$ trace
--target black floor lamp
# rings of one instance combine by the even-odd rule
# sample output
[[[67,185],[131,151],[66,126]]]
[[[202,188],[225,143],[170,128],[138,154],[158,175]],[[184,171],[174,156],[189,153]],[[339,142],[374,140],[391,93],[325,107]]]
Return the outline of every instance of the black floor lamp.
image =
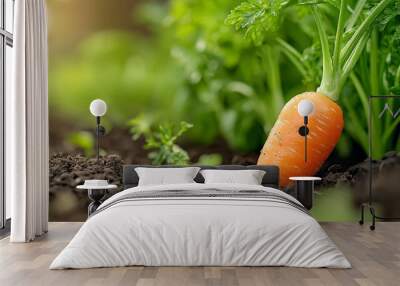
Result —
[[[99,148],[100,142],[100,137],[105,135],[106,130],[105,129],[100,123],[101,123],[101,117],[104,116],[107,110],[107,106],[105,102],[100,99],[96,99],[91,102],[90,107],[90,111],[92,115],[96,117],[96,157],[98,161],[99,159],[99,152],[100,146]]]
[[[383,100],[399,98],[399,95],[386,95],[382,96],[369,96],[369,102],[368,100],[369,105],[368,118],[368,140],[369,152],[368,157],[369,161],[368,184],[368,202],[361,204],[361,217],[359,223],[361,225],[363,225],[365,220],[364,213],[365,208],[369,209],[370,215],[371,213],[372,223],[370,226],[370,230],[375,230],[376,224],[376,220],[387,221],[399,221],[400,217],[385,217],[377,215],[376,210],[373,204],[374,203],[373,194],[373,175],[372,173],[373,169],[372,165],[373,159],[373,144],[372,140],[373,134],[372,135],[373,130],[372,126],[373,122],[372,111],[372,102],[375,100]],[[386,103],[384,108],[381,112],[382,116],[386,110],[387,106]],[[394,118],[399,115],[390,111],[389,111]]]

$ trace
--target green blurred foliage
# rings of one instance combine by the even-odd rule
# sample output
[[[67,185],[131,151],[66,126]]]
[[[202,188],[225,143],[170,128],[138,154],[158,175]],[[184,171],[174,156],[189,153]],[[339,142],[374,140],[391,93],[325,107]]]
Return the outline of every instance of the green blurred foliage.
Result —
[[[96,33],[83,41],[75,54],[57,60],[55,66],[50,69],[50,104],[59,113],[68,119],[81,119],[81,124],[88,124],[92,118],[87,108],[93,99],[101,98],[107,102],[109,111],[105,119],[116,125],[124,125],[126,121],[137,113],[147,111],[156,111],[161,117],[167,116],[169,109],[165,106],[170,106],[173,101],[179,82],[178,69],[173,63],[167,48],[155,49],[159,45],[158,41],[164,41],[157,38],[142,38],[129,32],[111,31],[105,31]]]
[[[195,127],[187,130],[186,137],[197,144],[210,144],[222,137],[229,144],[228,148],[239,152],[259,151],[285,102],[297,93],[315,89],[321,80],[322,70],[321,49],[313,18],[307,5],[282,10],[287,1],[262,1],[220,0],[210,1],[170,0],[169,2],[147,1],[137,6],[132,16],[132,22],[141,27],[140,31],[100,31],[83,40],[74,53],[59,57],[55,55],[50,67],[50,105],[56,113],[86,128],[94,121],[88,110],[90,101],[100,97],[107,102],[109,110],[104,118],[106,126],[126,126],[126,122],[142,113],[135,135],[147,128],[167,122],[179,122],[183,120],[193,123]],[[345,158],[352,155],[351,149],[360,145],[367,152],[367,127],[365,103],[367,95],[396,93],[400,91],[399,23],[397,6],[387,10],[380,18],[377,27],[376,47],[371,39],[360,60],[343,89],[340,101],[346,119],[345,132],[338,146],[339,154]],[[333,42],[334,30],[338,15],[336,1],[317,1],[329,3],[320,5],[325,27],[329,35],[329,42]],[[378,158],[386,150],[400,145],[398,137],[391,138],[395,131],[382,134],[383,130],[389,130],[393,124],[386,118],[382,124],[374,127],[377,138],[382,138],[386,141],[378,146]],[[374,1],[359,1],[348,0],[349,9],[355,9],[357,3],[364,2],[366,10]],[[247,30],[248,38],[235,31],[234,26],[240,30]],[[350,26],[344,36],[349,37],[355,32]],[[283,39],[290,47],[283,45],[274,38]],[[372,61],[377,61],[377,68],[374,74]],[[290,57],[297,57],[297,66],[293,62]],[[314,1],[301,1],[307,4]],[[292,53],[290,46],[297,52]]]

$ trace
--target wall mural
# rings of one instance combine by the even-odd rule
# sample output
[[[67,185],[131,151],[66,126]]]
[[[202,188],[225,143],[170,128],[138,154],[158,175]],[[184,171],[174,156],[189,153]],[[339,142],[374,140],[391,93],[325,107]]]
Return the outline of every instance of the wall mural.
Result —
[[[311,212],[319,220],[344,221],[358,221],[360,204],[368,201],[369,131],[373,142],[374,199],[384,216],[400,216],[398,205],[400,190],[393,181],[400,171],[400,104],[396,97],[400,92],[400,14],[394,0],[366,1],[266,1],[243,0],[189,1],[185,0],[145,1],[118,0],[58,1],[48,0],[49,26],[49,85],[51,162],[50,167],[50,220],[72,221],[85,220],[88,202],[87,192],[75,189],[87,179],[107,179],[110,183],[121,187],[121,169],[123,164],[246,164],[279,164],[281,188],[289,193],[293,191],[292,176],[317,176],[315,201]],[[101,124],[104,135],[99,134],[98,117],[89,107],[94,99],[102,99],[106,105],[106,113],[101,113]],[[390,95],[395,97],[372,102],[371,110],[376,118],[369,128],[370,96]],[[96,147],[99,141],[99,161]]]

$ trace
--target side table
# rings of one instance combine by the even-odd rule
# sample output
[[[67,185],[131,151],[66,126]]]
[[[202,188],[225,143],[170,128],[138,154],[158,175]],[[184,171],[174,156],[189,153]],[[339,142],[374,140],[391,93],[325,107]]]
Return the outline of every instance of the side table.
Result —
[[[296,182],[296,196],[297,200],[301,202],[304,206],[306,208],[309,210],[311,209],[313,205],[314,187],[314,182],[322,179],[319,177],[306,177],[302,176],[304,177],[290,177],[289,179]]]
[[[114,189],[118,188],[117,187],[116,185],[96,186],[84,185],[79,185],[78,187],[77,185],[77,189],[86,189],[88,192],[88,197],[90,201],[90,203],[88,207],[88,217],[97,210],[97,209],[101,204],[103,202],[104,198],[107,193],[107,190]]]

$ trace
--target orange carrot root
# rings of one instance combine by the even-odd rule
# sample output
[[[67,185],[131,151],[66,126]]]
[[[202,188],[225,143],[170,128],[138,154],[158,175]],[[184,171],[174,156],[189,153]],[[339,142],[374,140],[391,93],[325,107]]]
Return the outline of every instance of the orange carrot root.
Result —
[[[342,111],[339,105],[323,94],[315,92],[305,92],[294,97],[284,106],[278,118],[269,135],[258,159],[258,165],[276,165],[280,167],[280,185],[285,188],[289,182],[289,177],[294,176],[310,176],[315,174],[333,150],[337,143],[341,135],[344,124]],[[313,102],[314,106],[314,111],[309,116],[309,120],[308,127],[310,131],[307,137],[308,153],[308,158],[306,163],[304,159],[304,137],[299,135],[298,130],[303,124],[303,118],[298,114],[297,105],[303,99],[307,99]]]

